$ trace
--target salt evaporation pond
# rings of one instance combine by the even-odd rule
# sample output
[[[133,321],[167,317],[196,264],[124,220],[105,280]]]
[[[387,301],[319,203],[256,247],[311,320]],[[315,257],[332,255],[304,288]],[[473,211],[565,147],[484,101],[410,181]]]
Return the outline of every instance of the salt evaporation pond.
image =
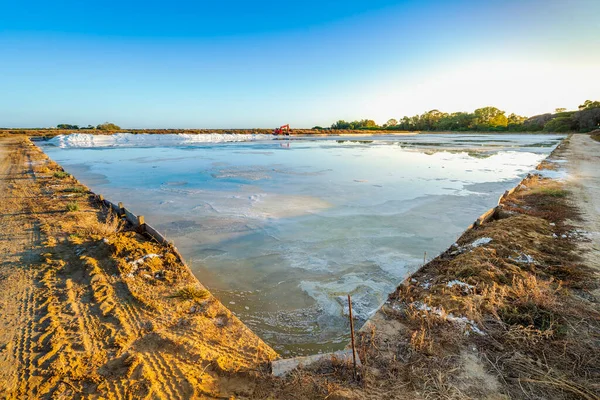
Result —
[[[273,347],[284,354],[306,354],[343,348],[348,340],[346,294],[352,294],[359,327],[404,277],[421,265],[424,252],[433,256],[446,249],[476,217],[495,205],[499,196],[517,183],[553,150],[562,136],[550,135],[434,135],[296,138],[277,140],[270,136],[229,137],[240,142],[225,142],[226,136],[183,137],[177,136],[120,135],[93,140],[85,135],[57,138],[41,144],[48,155],[90,188],[115,202],[122,201],[135,213],[141,215],[176,244],[199,280],[218,298]]]

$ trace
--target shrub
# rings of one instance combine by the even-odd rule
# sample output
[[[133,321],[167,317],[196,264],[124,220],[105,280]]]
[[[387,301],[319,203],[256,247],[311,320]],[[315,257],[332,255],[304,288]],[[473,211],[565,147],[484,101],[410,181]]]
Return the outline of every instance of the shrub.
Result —
[[[78,204],[74,202],[71,202],[67,204],[66,208],[68,212],[72,212],[77,211],[79,210],[79,206]]]
[[[97,127],[98,130],[109,131],[114,131],[122,129],[117,125],[113,123],[108,122],[104,122],[106,123],[100,124]]]
[[[553,119],[546,123],[543,130],[547,132],[568,132],[574,130],[576,124],[571,117],[558,117]]]

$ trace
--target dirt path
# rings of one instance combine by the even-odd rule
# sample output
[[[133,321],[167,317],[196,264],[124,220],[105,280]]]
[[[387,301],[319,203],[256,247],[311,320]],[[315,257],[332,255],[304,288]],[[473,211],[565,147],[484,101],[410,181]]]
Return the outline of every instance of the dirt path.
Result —
[[[581,243],[582,254],[585,258],[587,265],[596,269],[600,274],[600,142],[593,140],[590,136],[581,134],[572,136],[564,156],[567,161],[566,168],[569,174],[568,186],[573,195],[573,199],[582,214],[582,221],[576,223],[582,231],[588,232],[590,241]],[[596,296],[600,298],[600,291],[596,290]]]
[[[276,354],[205,290],[178,261],[171,251],[126,228],[97,203],[87,189],[65,173],[25,138],[0,138],[0,398],[162,398],[177,399],[200,398],[225,398],[252,390],[252,381],[243,377],[263,374],[263,369]]]

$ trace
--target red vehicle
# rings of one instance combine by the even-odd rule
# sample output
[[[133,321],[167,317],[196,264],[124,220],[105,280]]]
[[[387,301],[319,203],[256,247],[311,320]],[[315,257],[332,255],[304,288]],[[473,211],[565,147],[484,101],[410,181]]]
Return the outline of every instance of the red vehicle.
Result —
[[[275,135],[284,135],[289,136],[289,135],[291,131],[289,124],[285,124],[287,125],[283,125],[280,127],[275,129],[273,133]]]

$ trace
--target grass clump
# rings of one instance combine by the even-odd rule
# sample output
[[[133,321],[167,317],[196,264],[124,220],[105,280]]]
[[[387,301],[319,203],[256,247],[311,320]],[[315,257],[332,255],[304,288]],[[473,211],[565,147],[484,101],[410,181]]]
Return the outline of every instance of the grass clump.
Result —
[[[194,286],[188,286],[178,290],[170,297],[174,298],[178,298],[188,300],[202,300],[206,299],[209,295],[208,290],[200,289]]]
[[[78,186],[72,186],[74,187],[70,187],[63,189],[63,192],[68,193],[85,193],[86,190],[82,187]]]
[[[567,190],[555,188],[540,188],[537,192],[541,194],[553,197],[562,198],[563,198],[567,197],[569,193]]]
[[[66,208],[68,212],[72,212],[77,211],[79,210],[79,206],[77,203],[73,202],[69,202],[68,204],[67,202]]]
[[[53,174],[53,175],[55,178],[62,179],[66,178],[70,176],[70,174],[63,171],[58,171]]]

